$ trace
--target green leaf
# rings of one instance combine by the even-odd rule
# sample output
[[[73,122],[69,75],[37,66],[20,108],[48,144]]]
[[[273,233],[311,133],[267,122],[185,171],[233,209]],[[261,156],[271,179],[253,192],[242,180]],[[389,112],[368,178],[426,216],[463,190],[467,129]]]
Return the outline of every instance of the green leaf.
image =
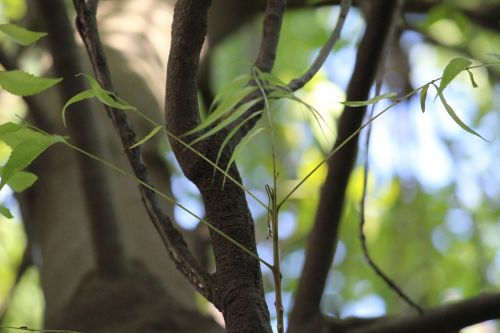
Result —
[[[162,127],[164,126],[159,125],[156,127],[148,134],[141,140],[128,148],[131,149],[132,149],[137,147],[143,144],[150,139],[159,131],[164,128]]]
[[[471,72],[468,68],[467,71],[467,72],[469,75],[470,80],[473,87],[473,88],[477,88],[478,86],[476,82],[475,81],[472,71]]]
[[[218,105],[221,100],[225,98],[225,97],[233,94],[237,91],[248,85],[252,78],[253,77],[247,74],[246,74],[237,77],[233,80],[220,91],[215,97],[210,108],[210,113],[212,112],[216,105]]]
[[[48,33],[31,31],[19,26],[12,24],[0,24],[0,31],[2,32],[15,42],[22,45],[27,46],[33,44],[41,38],[47,35]]]
[[[219,165],[218,164],[221,157],[225,147],[240,128],[251,119],[261,115],[263,111],[259,111],[254,113],[253,113],[248,117],[242,121],[236,126],[232,129],[224,140],[219,149],[215,164]],[[214,169],[214,175],[216,170],[217,169]]]
[[[0,85],[6,90],[11,93],[15,95],[22,96],[27,96],[39,93],[51,87],[60,82],[63,78],[47,78],[37,77],[31,74],[18,70],[14,70],[10,71],[0,71]]]
[[[256,104],[261,101],[262,98],[258,98],[245,103],[239,106],[236,110],[226,117],[218,124],[190,143],[192,145],[205,139],[214,134],[218,132],[239,118],[247,111]]]
[[[438,95],[443,105],[450,116],[462,129],[476,136],[477,136],[485,141],[489,141],[485,139],[479,134],[464,123],[458,116],[453,109],[447,102],[442,92],[438,90]]]
[[[450,82],[462,71],[472,64],[472,62],[468,60],[461,57],[453,59],[448,63],[443,72],[439,87],[437,92],[443,92]]]
[[[138,109],[125,102],[123,99],[116,97],[114,93],[106,90],[102,88],[98,82],[91,76],[86,74],[83,74],[88,81],[92,91],[94,92],[96,98],[102,103],[111,107],[126,110],[132,110],[136,111]]]
[[[80,93],[79,93],[68,100],[64,106],[61,113],[62,117],[62,121],[65,127],[66,127],[66,111],[69,106],[80,101],[85,99],[94,98],[95,94],[93,90],[86,90]]]
[[[384,99],[393,99],[397,97],[397,93],[393,92],[389,92],[378,96],[376,96],[366,101],[349,101],[341,102],[343,105],[351,107],[356,107],[365,106],[369,105],[374,104]]]
[[[4,206],[5,205],[0,205],[0,214],[7,218],[8,219],[12,219],[13,217],[13,216],[9,209]]]
[[[247,143],[248,143],[256,136],[263,131],[267,129],[263,127],[259,127],[261,128],[257,128],[246,135],[240,142],[237,146],[232,155],[227,165],[225,172],[225,174],[228,174],[230,168],[239,154],[243,147],[245,147]],[[223,185],[224,187],[226,176],[224,178]]]
[[[35,174],[28,172],[22,171],[18,171],[20,172],[15,173],[7,183],[11,189],[15,192],[21,192],[30,187],[35,183],[38,178]]]
[[[426,103],[426,99],[429,86],[429,84],[426,84],[422,89],[420,95],[420,101],[422,113],[425,113]]]
[[[57,142],[64,142],[63,138],[59,136],[46,135],[35,131],[24,126],[11,123],[0,125],[0,140],[1,140],[11,147],[12,151],[8,160],[1,171],[1,176],[0,189],[12,179],[18,172],[26,167],[37,157],[44,151],[53,144]]]
[[[244,98],[256,90],[255,87],[248,86],[238,90],[238,91],[222,100],[221,104],[217,106],[215,110],[207,116],[208,117],[197,126],[184,134],[184,136],[190,135],[200,131],[208,127],[217,121],[223,118],[232,111],[235,112],[234,107]],[[243,105],[246,105],[256,100],[244,103]],[[237,109],[241,109],[241,105],[237,108]]]

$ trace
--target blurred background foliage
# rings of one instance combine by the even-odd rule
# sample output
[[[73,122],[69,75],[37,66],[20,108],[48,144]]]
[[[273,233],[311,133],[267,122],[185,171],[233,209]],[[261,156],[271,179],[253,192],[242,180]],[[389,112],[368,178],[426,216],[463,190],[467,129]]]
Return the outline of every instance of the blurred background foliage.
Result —
[[[498,81],[500,66],[474,70],[479,87],[473,90],[466,74],[462,74],[447,88],[446,95],[463,120],[490,141],[484,142],[464,132],[448,116],[440,104],[429,98],[426,113],[422,114],[417,96],[395,107],[374,123],[369,155],[371,168],[366,208],[365,230],[371,255],[380,266],[401,288],[423,307],[472,296],[485,291],[497,289],[500,282],[500,148],[500,86]],[[272,103],[277,141],[278,195],[283,196],[320,161],[330,149],[335,138],[335,127],[357,51],[356,47],[364,28],[362,11],[352,9],[339,42],[324,68],[297,96],[315,107],[325,120],[319,125],[307,108],[289,100]],[[464,13],[465,9],[474,10],[488,3],[496,4],[500,1],[465,1],[445,1],[427,13],[405,15],[385,64],[382,92],[395,91],[402,94],[440,76],[445,65],[455,56],[462,56],[478,63],[496,60],[490,53],[500,54],[500,32],[476,24]],[[348,188],[347,201],[338,248],[322,303],[324,312],[337,316],[369,316],[412,311],[369,268],[362,254],[358,232],[359,208],[363,178],[363,158],[359,159]],[[12,289],[26,243],[19,212],[15,221],[0,220],[0,303],[3,325],[38,327],[42,325],[43,297],[39,288],[36,268],[27,269],[16,288]],[[286,82],[302,73],[329,35],[338,14],[338,8],[321,7],[313,9],[290,11],[285,18],[274,75]],[[284,306],[289,311],[303,259],[303,246],[314,217],[320,188],[327,169],[322,167],[295,193],[283,208],[280,215],[283,266]],[[214,50],[211,59],[212,85],[217,92],[239,75],[248,73],[258,47],[261,18],[257,18],[232,35]],[[264,131],[247,146],[237,160],[245,183],[263,202],[267,200],[264,185],[272,182],[272,161],[269,135]],[[177,199],[198,214],[204,213],[196,189],[176,171],[172,177],[172,187]],[[268,261],[272,257],[271,242],[267,238],[266,211],[249,197],[250,206],[256,221],[259,255]],[[0,121],[4,122],[23,112],[24,107],[19,99],[0,90]],[[26,4],[20,0],[0,0],[0,18],[3,22],[21,20],[26,10]],[[178,209],[174,209],[176,220],[187,229],[196,228],[197,222]],[[271,273],[263,267],[270,312],[274,312]],[[35,46],[26,51],[24,66],[37,69],[37,50]],[[463,331],[479,333],[497,332],[496,323],[489,322]],[[5,205],[16,206],[11,193],[6,188],[0,196]],[[3,48],[10,50],[14,47],[0,37]],[[172,155],[168,153],[169,160],[175,165]]]

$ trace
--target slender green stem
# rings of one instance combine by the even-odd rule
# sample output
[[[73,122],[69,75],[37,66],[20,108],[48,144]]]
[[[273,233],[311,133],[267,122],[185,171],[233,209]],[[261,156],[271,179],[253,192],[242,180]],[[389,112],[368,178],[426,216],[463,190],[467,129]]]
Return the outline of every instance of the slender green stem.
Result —
[[[205,225],[212,230],[233,244],[252,257],[263,263],[266,266],[271,269],[274,267],[271,264],[261,258],[256,254],[251,251],[216,227],[206,220],[198,216],[194,213],[171,197],[152,186],[142,181],[130,173],[109,162],[102,159],[66,141],[62,142],[70,148],[75,150],[83,154],[88,157],[93,159],[115,171],[135,181],[146,188],[150,190],[158,195],[163,198],[182,209]]]
[[[195,154],[204,160],[230,180],[244,191],[250,195],[253,199],[263,207],[267,209],[267,205],[254,194],[246,187],[235,179],[227,172],[221,168],[215,163],[209,159],[200,152],[180,138],[169,131],[163,125],[156,122],[156,121],[137,109],[133,110],[140,116],[148,122],[156,127],[161,126],[163,131],[170,137],[178,142]]]
[[[265,90],[262,85],[258,76],[259,70],[254,66],[253,73],[255,81],[264,100],[264,105],[270,128],[272,156],[273,178],[273,187],[266,186],[266,190],[268,194],[269,200],[268,214],[270,221],[268,221],[271,227],[273,248],[273,265],[272,270],[275,287],[275,301],[277,324],[277,333],[284,333],[284,312],[282,298],[281,282],[282,278],[280,266],[279,232],[278,223],[277,190],[277,182],[278,174],[276,166],[276,142],[268,98]]]

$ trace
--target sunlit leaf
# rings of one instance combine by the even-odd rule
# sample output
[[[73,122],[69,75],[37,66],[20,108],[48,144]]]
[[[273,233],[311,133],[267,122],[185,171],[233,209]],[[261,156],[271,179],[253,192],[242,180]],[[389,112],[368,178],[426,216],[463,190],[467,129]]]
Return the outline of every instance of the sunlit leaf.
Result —
[[[245,103],[241,105],[229,115],[221,120],[221,122],[194,140],[191,144],[194,144],[203,140],[218,132],[236,120],[252,107],[262,100],[260,99],[255,99]]]
[[[384,99],[393,99],[397,97],[397,93],[393,92],[389,92],[378,96],[376,96],[366,101],[349,101],[341,102],[343,105],[351,107],[356,107],[365,106],[369,105],[374,104]]]
[[[12,151],[8,160],[1,171],[1,176],[0,189],[12,179],[15,174],[26,167],[45,150],[56,142],[62,142],[65,140],[61,136],[46,135],[20,125],[10,123],[0,125],[0,139],[11,147]]]
[[[238,90],[248,85],[248,84],[252,78],[252,76],[246,74],[237,77],[233,80],[220,91],[214,98],[212,104],[210,108],[210,112],[217,106],[222,99],[229,95],[231,95]]]
[[[447,102],[442,92],[438,90],[438,95],[443,105],[450,116],[462,129],[486,141],[488,141],[475,131],[464,123],[458,116],[453,109]]]
[[[438,90],[439,92],[443,92],[443,91],[454,78],[462,71],[472,64],[472,62],[468,60],[461,57],[453,59],[448,63],[443,72],[442,76]]]
[[[206,119],[202,121],[199,125],[194,128],[183,135],[189,135],[200,131],[208,127],[217,121],[227,116],[227,114],[232,112],[235,106],[244,98],[248,95],[252,93],[257,88],[248,86],[238,90],[238,91],[222,100],[220,105],[218,105],[214,111],[208,115]],[[249,103],[249,102],[242,104],[245,105]]]
[[[137,109],[120,98],[115,97],[115,94],[102,88],[98,82],[91,76],[86,74],[83,74],[87,79],[91,88],[94,93],[96,98],[102,103],[111,107],[119,109],[128,110],[137,110]]]
[[[276,76],[271,73],[264,72],[258,71],[258,77],[259,79],[263,84],[264,89],[267,90],[272,87],[277,88],[281,90],[285,90],[291,93],[291,89],[287,86],[288,85]],[[256,70],[258,70],[257,67]]]
[[[63,78],[47,78],[37,77],[31,74],[18,70],[14,70],[10,71],[0,71],[0,86],[7,91],[15,95],[22,96],[27,96],[39,93],[45,90],[50,88],[61,81]]]
[[[426,84],[422,89],[420,94],[420,98],[421,110],[423,114],[425,112],[426,104],[426,99],[429,86],[429,84]]]
[[[133,145],[128,148],[131,149],[132,149],[137,147],[143,144],[150,139],[164,127],[160,125],[156,127],[151,131],[151,132],[144,137],[144,138]]]
[[[260,111],[253,113],[248,117],[242,121],[236,126],[232,129],[222,143],[217,156],[215,164],[216,163],[218,166],[218,163],[226,146],[240,128],[249,121],[254,118],[261,115],[263,111]]]
[[[477,88],[478,86],[476,82],[475,81],[472,71],[471,72],[468,68],[467,71],[467,72],[469,76],[471,82],[471,86],[472,84],[473,88]]]
[[[7,218],[8,219],[12,219],[13,217],[13,216],[10,210],[3,205],[0,205],[0,214]]]
[[[66,111],[69,106],[80,101],[85,99],[94,98],[95,94],[93,90],[86,90],[74,96],[67,101],[62,110],[62,121],[65,127],[66,127]]]
[[[35,183],[38,178],[35,174],[28,172],[22,171],[18,171],[20,172],[15,173],[7,183],[11,189],[15,192],[21,192],[30,187]]]
[[[263,127],[260,127],[255,129],[249,133],[243,138],[234,151],[227,165],[225,172],[228,173],[231,166],[232,165],[242,149],[255,137],[260,133],[265,130],[267,129]],[[223,186],[225,183],[225,178],[227,177],[224,177]]]
[[[12,24],[0,24],[0,31],[2,32],[15,42],[22,45],[26,46],[30,45],[34,43],[43,37],[48,33],[31,31],[19,26]]]

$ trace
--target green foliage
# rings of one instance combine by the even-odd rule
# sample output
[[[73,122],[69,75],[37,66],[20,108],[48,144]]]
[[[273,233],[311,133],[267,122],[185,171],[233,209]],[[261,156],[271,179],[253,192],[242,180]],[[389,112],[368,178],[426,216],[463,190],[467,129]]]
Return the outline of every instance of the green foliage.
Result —
[[[342,102],[340,103],[346,106],[354,107],[358,107],[370,105],[375,104],[385,99],[393,99],[397,97],[397,93],[393,92],[389,92],[378,96],[376,96],[366,101],[348,101]]]
[[[14,24],[0,24],[0,31],[6,35],[11,39],[17,43],[21,45],[27,46],[32,44],[47,35],[47,33],[41,32],[36,32],[28,30],[22,27],[18,26]]]
[[[130,147],[128,148],[131,149],[135,148],[143,144],[153,137],[155,135],[161,130],[163,129],[163,126],[159,125],[154,128],[142,139]]]
[[[22,171],[18,171],[13,175],[7,183],[10,188],[15,192],[21,192],[25,190],[30,187],[37,181],[38,177],[34,174],[30,172]]]
[[[438,95],[441,101],[441,102],[450,116],[455,122],[457,124],[464,130],[469,133],[470,133],[486,141],[483,137],[471,128],[464,123],[458,116],[455,112],[453,108],[449,105],[444,96],[442,92],[443,91],[438,90]]]
[[[16,189],[24,189],[36,180],[30,174],[22,173],[18,175],[19,172],[26,167],[44,151],[55,143],[65,141],[62,137],[58,136],[48,135],[35,131],[24,126],[12,123],[7,123],[0,126],[0,140],[7,144],[12,150],[9,159],[1,171],[1,176],[0,189],[12,180]]]
[[[31,74],[18,70],[13,70],[11,71],[0,71],[0,85],[2,88],[15,95],[22,96],[28,96],[36,94],[48,89],[60,82],[63,78],[47,78],[37,77]]]
[[[443,72],[439,87],[438,88],[438,93],[442,93],[449,83],[451,83],[454,78],[460,73],[469,67],[473,62],[463,58],[459,57],[453,59],[448,63]]]
[[[63,107],[61,115],[62,115],[62,121],[65,127],[67,126],[66,117],[66,112],[67,108],[73,104],[83,100],[86,99],[94,98],[95,97],[95,93],[91,90],[86,90],[80,93],[79,93],[68,100]]]
[[[421,90],[420,95],[420,101],[422,113],[425,113],[426,103],[426,99],[429,86],[429,84],[425,84]]]
[[[8,219],[12,219],[13,217],[12,213],[11,212],[8,208],[3,205],[0,205],[0,214]]]
[[[96,79],[90,75],[86,74],[81,74],[86,78],[89,84],[91,89],[81,92],[71,98],[67,101],[63,107],[61,114],[62,120],[65,127],[66,125],[66,111],[71,105],[86,99],[96,98],[102,103],[108,106],[119,109],[126,110],[130,110],[137,111],[137,108],[132,106],[122,99],[116,96],[113,92],[103,89]],[[150,136],[152,137],[158,130]]]

